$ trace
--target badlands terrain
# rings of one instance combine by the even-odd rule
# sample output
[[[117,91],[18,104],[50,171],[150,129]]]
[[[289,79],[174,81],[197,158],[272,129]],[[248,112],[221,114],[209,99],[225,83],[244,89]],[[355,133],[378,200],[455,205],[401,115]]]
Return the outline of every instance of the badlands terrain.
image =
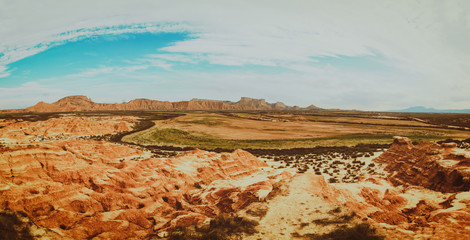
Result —
[[[320,109],[314,106],[303,108],[256,99],[243,98],[238,102],[193,99],[185,102],[165,102],[141,99],[119,104],[96,103],[83,96],[71,96],[52,103],[41,103],[26,109],[0,112],[0,239],[469,239],[470,232],[470,114],[382,113]]]

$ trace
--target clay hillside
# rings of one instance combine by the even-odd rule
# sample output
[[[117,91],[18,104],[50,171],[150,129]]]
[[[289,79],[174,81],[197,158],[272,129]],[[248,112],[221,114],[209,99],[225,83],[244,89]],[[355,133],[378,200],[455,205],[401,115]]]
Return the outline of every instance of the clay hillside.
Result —
[[[86,96],[67,96],[53,103],[40,102],[33,106],[25,109],[22,111],[33,112],[57,112],[80,111],[125,110],[209,110],[315,110],[322,109],[312,105],[306,108],[301,108],[297,106],[288,106],[281,102],[273,103],[268,103],[263,99],[256,99],[243,97],[237,102],[199,99],[194,99],[187,101],[174,102],[143,99],[138,99],[132,100],[126,103],[117,103],[113,104],[103,103],[96,103]]]

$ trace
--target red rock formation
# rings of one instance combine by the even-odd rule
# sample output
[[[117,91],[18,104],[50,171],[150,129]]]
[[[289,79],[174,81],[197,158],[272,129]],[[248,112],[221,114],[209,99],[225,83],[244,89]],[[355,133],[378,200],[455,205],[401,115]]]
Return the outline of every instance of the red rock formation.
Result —
[[[195,99],[188,101],[173,102],[144,99],[136,99],[125,103],[115,104],[95,103],[90,99],[85,96],[71,96],[60,99],[59,101],[50,104],[48,103],[40,102],[37,104],[24,110],[28,112],[59,112],[82,111],[115,110],[307,110],[320,109],[316,107],[312,108],[312,105],[305,109],[297,107],[291,107],[279,102],[272,104],[267,102],[263,99],[255,99],[244,97],[243,96],[239,102],[222,101]]]
[[[416,237],[419,239],[465,239],[470,233],[470,229],[464,226],[470,225],[470,207],[469,192],[463,192],[455,194],[447,194],[437,193],[442,196],[448,196],[446,200],[442,201],[442,197],[434,198],[425,194],[421,197],[414,195],[415,192],[424,191],[428,194],[432,194],[430,190],[414,187],[407,190],[399,189],[387,184],[386,180],[373,178],[365,179],[358,183],[350,184],[330,184],[326,183],[323,177],[309,172],[306,173],[312,188],[305,189],[312,195],[322,197],[324,202],[328,202],[334,206],[341,206],[355,213],[364,221],[366,221],[374,227],[379,229],[387,235],[387,239],[395,239],[402,238],[406,239]]]
[[[435,143],[425,142],[414,145],[408,138],[395,137],[392,146],[374,161],[387,164],[386,170],[390,173],[390,179],[394,184],[399,185],[409,184],[421,186],[434,190],[444,192],[470,191],[470,171],[467,170],[470,165],[470,154],[461,149],[449,144],[439,145]]]
[[[272,108],[273,107],[264,100],[266,99],[255,99],[246,97],[242,97],[237,103],[237,105],[241,106],[243,108],[250,109],[254,109],[267,110]]]
[[[309,105],[309,106],[305,108],[308,110],[318,110],[323,108],[321,108],[316,106],[312,104],[313,105]]]
[[[94,237],[102,239],[144,238],[150,234],[178,226],[187,226],[200,223],[211,217],[224,213],[235,212],[264,199],[273,191],[273,186],[280,181],[292,177],[286,172],[272,169],[248,152],[237,150],[231,153],[214,153],[198,150],[183,153],[174,158],[156,159],[141,151],[124,146],[102,141],[89,141],[64,138],[59,140],[0,145],[0,209],[9,209],[17,213],[24,212],[40,228],[44,227],[65,238],[81,239]],[[363,179],[355,184],[328,184],[322,176],[308,172],[301,176],[306,180],[305,191],[314,196],[320,196],[322,201],[338,206],[345,206],[367,221],[380,228],[386,225],[392,239],[404,235],[406,230],[410,238],[414,235],[424,239],[461,238],[470,234],[470,195],[467,189],[469,161],[468,152],[455,148],[455,144],[444,144],[422,143],[414,146],[407,138],[395,138],[391,148],[375,160],[387,164],[386,169],[391,172],[390,180],[399,187],[391,186],[385,179],[375,178]],[[66,117],[39,122],[22,122],[5,124],[0,130],[0,137],[15,138],[26,140],[39,136],[57,136],[64,133],[74,136],[111,133],[129,129],[130,122],[122,119],[98,120]],[[413,191],[427,191],[423,196],[415,195]],[[434,192],[420,186],[441,191]],[[401,185],[417,185],[410,188]],[[442,193],[447,192],[464,191],[468,192]],[[436,194],[440,197],[425,196]]]
[[[384,194],[374,189],[363,188],[360,195],[364,198],[365,202],[369,205],[369,210],[371,205],[378,209],[369,213],[368,217],[379,223],[386,223],[395,227],[391,229],[399,229],[412,231],[414,236],[422,236],[419,238],[432,239],[465,239],[470,233],[470,229],[466,228],[470,222],[470,202],[462,201],[467,197],[468,193],[453,194],[446,200],[440,203],[433,198],[420,199],[415,206],[407,207],[408,201],[415,201],[418,199],[405,199],[406,195],[402,195],[397,192],[386,190]],[[390,238],[392,239],[397,230],[389,231]],[[451,205],[458,205],[458,207],[448,207]]]
[[[466,239],[470,234],[470,229],[466,228],[470,223],[470,205],[468,187],[468,179],[469,155],[468,151],[456,148],[456,144],[445,144],[439,145],[434,143],[424,142],[414,146],[408,138],[395,137],[393,145],[374,161],[388,164],[384,168],[391,173],[387,180],[391,181],[394,185],[399,186],[400,191],[395,190],[391,186],[384,191],[382,187],[362,187],[359,195],[363,200],[361,204],[350,200],[345,204],[360,214],[366,213],[368,217],[379,223],[384,223],[394,226],[390,229],[399,229],[412,231],[414,237],[430,239],[441,239],[445,238]],[[375,184],[380,184],[376,179],[366,179]],[[433,192],[427,189],[435,190],[441,192]],[[394,231],[389,232],[393,238]],[[459,192],[453,194],[449,192]]]
[[[45,121],[29,122],[25,121],[21,122],[11,123],[0,129],[0,138],[5,138],[20,141],[31,140],[31,141],[46,137],[50,138],[53,137],[59,138],[69,136],[89,136],[116,133],[114,132],[128,131],[132,130],[131,125],[131,119],[127,119],[125,120],[117,118],[93,119],[77,117],[64,117],[60,118],[52,118]]]
[[[271,192],[275,183],[287,176],[273,170],[262,170],[268,166],[247,152],[239,150],[229,153],[214,153],[197,150],[187,152],[170,159],[159,159],[149,158],[141,151],[120,145],[99,141],[65,140],[57,140],[49,142],[3,148],[0,152],[0,208],[26,213],[37,225],[51,229],[65,237],[80,239],[95,237],[105,239],[142,238],[157,231],[178,226],[186,226],[202,222],[207,218],[221,213],[232,212],[245,207],[254,202],[262,200]]]

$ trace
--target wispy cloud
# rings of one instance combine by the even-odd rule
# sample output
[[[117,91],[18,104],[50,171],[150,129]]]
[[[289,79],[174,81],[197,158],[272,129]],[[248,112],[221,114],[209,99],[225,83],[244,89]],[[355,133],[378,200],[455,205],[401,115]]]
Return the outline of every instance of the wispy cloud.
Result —
[[[74,74],[70,74],[63,77],[65,77],[70,79],[74,79],[89,78],[96,77],[102,75],[123,75],[136,72],[137,71],[143,70],[147,69],[152,66],[156,66],[164,68],[169,68],[163,61],[160,65],[156,63],[154,64],[135,65],[127,66],[106,66],[95,68],[91,68],[81,72]]]
[[[85,28],[60,33],[49,36],[43,39],[33,39],[28,42],[9,45],[0,45],[0,52],[2,53],[0,56],[0,78],[9,76],[7,65],[22,59],[36,54],[58,45],[64,44],[67,42],[76,41],[94,36],[107,35],[116,35],[128,33],[141,33],[148,32],[152,33],[171,32],[182,32],[187,31],[188,26],[184,24],[179,24],[166,23],[162,24],[146,24],[124,25],[103,27],[86,29]]]
[[[312,103],[316,100],[339,99],[353,91],[361,92],[364,84],[369,84],[368,94],[370,101],[383,103],[382,96],[389,96],[388,101],[396,101],[394,91],[408,97],[400,99],[421,100],[447,107],[461,108],[470,103],[470,97],[464,95],[470,91],[468,77],[470,73],[470,1],[462,0],[445,1],[407,0],[375,1],[371,0],[349,1],[244,1],[164,1],[138,0],[130,2],[122,0],[110,1],[65,1],[55,0],[35,1],[18,0],[14,1],[0,1],[0,78],[9,78],[12,70],[7,67],[14,62],[61,44],[98,35],[147,32],[189,32],[191,38],[157,50],[153,53],[131,61],[139,61],[131,66],[108,66],[80,73],[82,78],[107,74],[126,74],[156,68],[171,71],[179,64],[195,64],[207,63],[213,65],[238,66],[252,65],[283,68],[298,72],[293,75],[283,75],[275,78],[270,75],[252,74],[259,79],[269,79],[288,82],[290,86],[300,89],[310,89],[329,80],[332,84],[323,84],[315,97],[307,93],[303,97]],[[320,67],[314,64],[320,60],[311,57],[359,57],[381,55],[393,72],[371,73],[352,73],[332,64]],[[357,100],[356,108],[372,106],[370,102]],[[218,76],[219,81],[237,81],[234,77]],[[261,87],[261,81],[252,80],[249,86],[253,88]],[[335,103],[350,107],[352,99]],[[283,90],[281,84],[279,89],[270,89],[281,97]],[[215,74],[208,72],[205,78],[214,79]],[[402,107],[407,104],[402,101],[392,108]],[[393,87],[384,92],[384,87],[388,84]],[[339,86],[339,89],[324,89],[330,86]],[[200,77],[201,84],[209,82]],[[358,78],[369,79],[364,82]]]
[[[48,101],[50,102],[55,101],[62,97],[67,96],[71,91],[56,88],[52,89],[50,87],[42,85],[36,82],[28,82],[23,84],[18,87],[12,88],[0,88],[0,109],[5,109],[24,108],[36,103],[39,99],[42,101]]]
[[[7,77],[11,74],[9,70],[8,72],[8,68],[5,66],[0,65],[0,78]]]
[[[168,62],[173,62],[192,63],[197,63],[203,60],[203,56],[192,54],[184,54],[172,53],[170,54],[147,54],[143,60],[155,59],[159,59]]]

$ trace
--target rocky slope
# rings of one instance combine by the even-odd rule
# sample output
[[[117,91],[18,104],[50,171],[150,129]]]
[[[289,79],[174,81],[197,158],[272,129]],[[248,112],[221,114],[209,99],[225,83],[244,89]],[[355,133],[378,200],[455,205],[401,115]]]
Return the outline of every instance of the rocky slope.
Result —
[[[118,110],[240,110],[312,110],[321,109],[311,105],[305,109],[297,107],[298,106],[291,107],[279,102],[275,103],[268,103],[263,99],[255,99],[244,97],[243,96],[239,102],[222,101],[195,99],[188,101],[173,102],[144,99],[137,99],[124,103],[107,104],[103,103],[96,103],[85,96],[71,96],[60,99],[58,102],[50,103],[40,102],[33,106],[25,109],[26,112],[59,112],[82,111]]]
[[[24,143],[27,142],[36,142],[44,140],[50,140],[68,138],[76,138],[82,136],[88,136],[110,134],[119,132],[132,130],[132,125],[136,122],[135,118],[129,117],[114,117],[112,118],[106,117],[94,119],[72,116],[65,116],[58,118],[52,118],[45,121],[37,121],[33,122],[25,121],[4,121],[5,125],[0,130],[0,141]]]
[[[294,176],[285,193],[278,195],[267,203],[265,216],[259,219],[258,233],[244,238],[249,239],[396,239],[467,239],[470,233],[470,193],[467,186],[469,168],[468,163],[470,151],[456,148],[454,144],[439,144],[424,142],[414,146],[408,138],[395,137],[391,148],[372,161],[382,163],[389,175],[374,174],[360,177],[357,182],[328,184],[324,177],[309,170],[305,173]]]
[[[467,239],[470,233],[470,229],[466,227],[470,222],[470,209],[469,192],[462,192],[454,194],[448,194],[436,192],[419,187],[396,187],[390,184],[386,179],[378,177],[369,177],[355,183],[339,184],[328,184],[323,177],[307,170],[305,174],[295,175],[283,194],[279,194],[273,199],[268,201],[266,206],[257,206],[259,211],[265,209],[265,216],[259,219],[258,233],[250,236],[245,236],[244,239],[278,239],[282,240],[295,239]]]
[[[457,148],[455,143],[445,143],[441,145],[429,142],[423,142],[415,145],[407,138],[395,137],[394,142],[388,151],[384,153],[374,161],[387,164],[386,170],[391,173],[390,180],[397,185],[411,184],[442,192],[449,192],[470,191],[470,152]]]
[[[216,153],[199,150],[188,151],[171,158],[154,158],[150,152],[104,141],[88,140],[87,136],[116,133],[131,130],[136,120],[132,116],[80,117],[58,114],[62,117],[33,122],[12,120],[0,121],[0,237],[7,225],[10,236],[58,239],[141,239],[156,234],[162,236],[173,229],[190,226],[208,226],[208,220],[226,214],[239,214],[259,223],[253,235],[246,235],[243,239],[329,239],[335,234],[344,238],[368,235],[371,239],[464,239],[470,235],[470,216],[469,167],[470,153],[451,144],[422,143],[415,145],[407,138],[396,137],[391,147],[375,159],[377,170],[355,175],[355,181],[325,181],[326,173],[309,168],[293,176],[297,169],[286,167],[275,169],[246,151],[239,150],[229,153]],[[343,172],[358,171],[359,165],[344,165]],[[336,160],[325,156],[323,162]],[[262,106],[264,101],[259,101],[255,106]],[[69,100],[60,103],[70,105]]]
[[[24,213],[37,225],[51,230],[63,238],[84,239],[137,239],[178,226],[186,226],[203,222],[210,217],[243,209],[252,203],[262,201],[270,193],[277,182],[290,177],[289,173],[269,168],[266,164],[247,152],[240,150],[229,153],[213,153],[197,150],[186,152],[174,158],[162,159],[150,158],[148,154],[135,149],[102,141],[68,140],[56,140],[32,144],[12,145],[2,148],[0,152],[0,208]]]

